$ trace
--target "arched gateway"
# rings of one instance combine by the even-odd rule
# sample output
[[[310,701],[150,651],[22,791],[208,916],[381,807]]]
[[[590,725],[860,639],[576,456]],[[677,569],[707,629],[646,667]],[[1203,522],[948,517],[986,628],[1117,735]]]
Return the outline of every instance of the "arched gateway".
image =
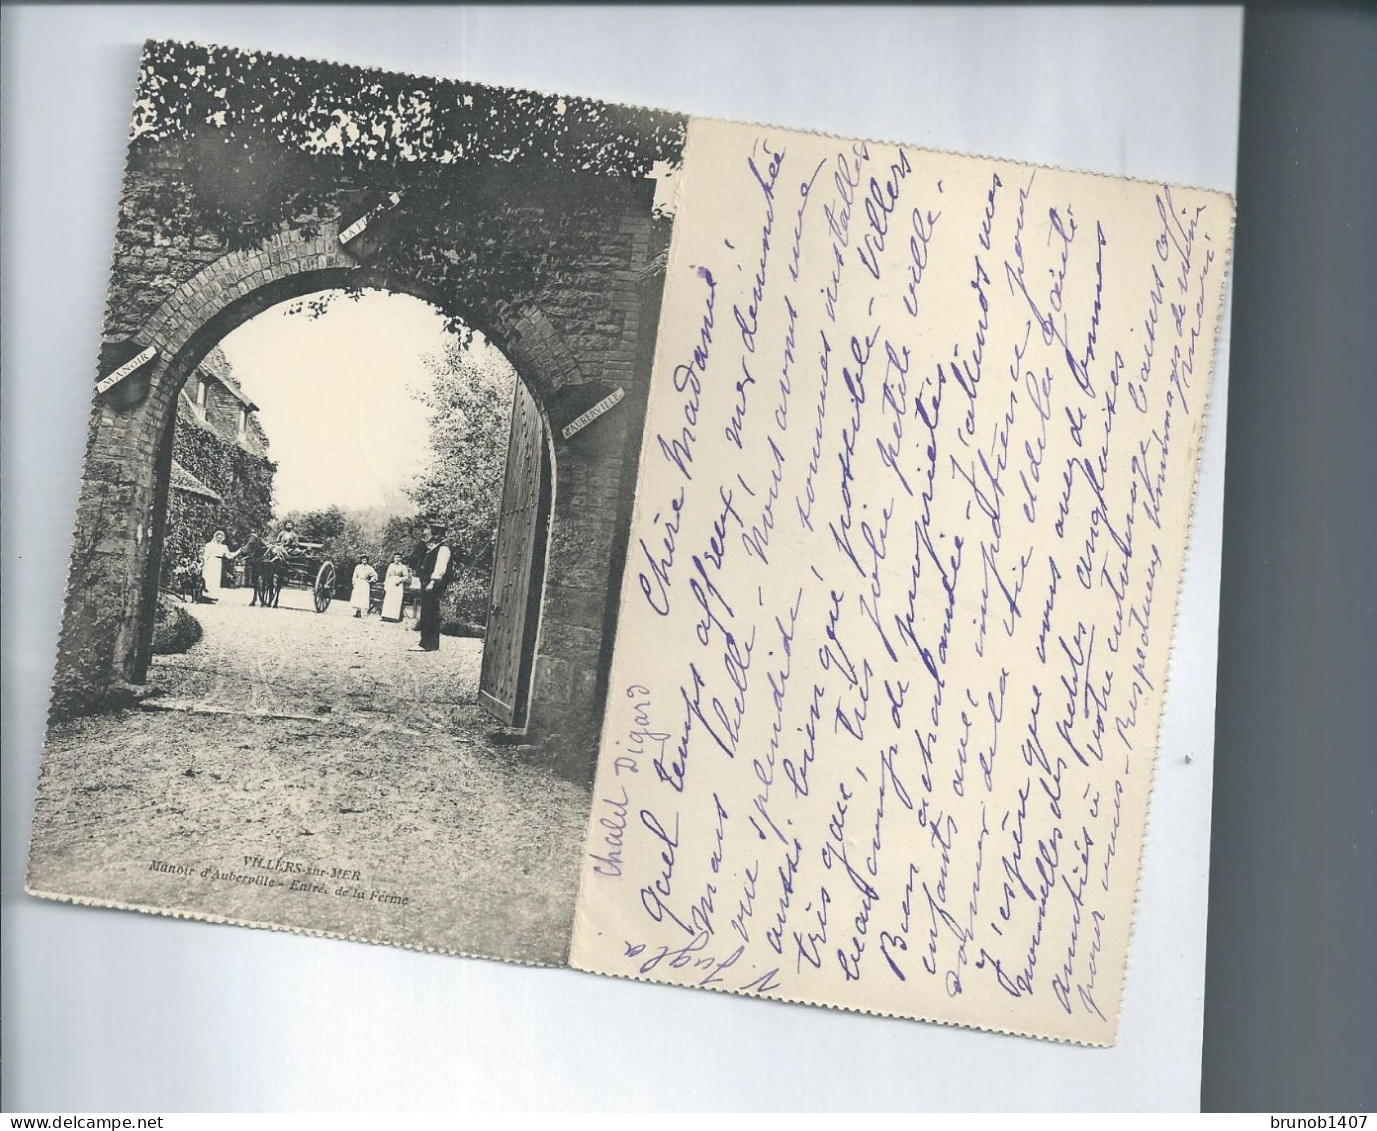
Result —
[[[484,670],[484,703],[574,776],[586,775],[605,684],[658,313],[667,226],[654,218],[650,158],[677,145],[676,119],[639,155],[639,176],[590,172],[566,155],[534,154],[519,160],[377,160],[311,152],[302,139],[248,138],[212,117],[211,125],[136,139],[125,181],[98,390],[92,413],[54,699],[58,713],[100,703],[147,676],[178,391],[207,351],[243,321],[275,304],[328,288],[378,288],[416,295],[484,335],[507,356],[521,379],[498,542],[499,563]],[[429,96],[464,97],[464,84],[437,84]],[[607,404],[615,406],[581,428],[567,427]],[[242,59],[215,57],[217,67],[243,67]]]

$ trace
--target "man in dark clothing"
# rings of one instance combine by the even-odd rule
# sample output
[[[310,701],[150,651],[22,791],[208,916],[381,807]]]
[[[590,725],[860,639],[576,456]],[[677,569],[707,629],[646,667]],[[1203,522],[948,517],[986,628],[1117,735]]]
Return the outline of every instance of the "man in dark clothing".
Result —
[[[434,651],[439,649],[440,637],[440,604],[452,575],[453,554],[445,541],[445,527],[431,522],[424,531],[425,551],[417,571],[421,586],[421,606],[419,622],[420,645],[414,651]]]

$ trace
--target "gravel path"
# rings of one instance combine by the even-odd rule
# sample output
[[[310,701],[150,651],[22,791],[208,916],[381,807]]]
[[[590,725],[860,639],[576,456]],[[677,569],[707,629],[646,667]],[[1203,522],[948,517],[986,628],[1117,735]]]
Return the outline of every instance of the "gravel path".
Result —
[[[41,892],[521,960],[556,963],[566,958],[589,795],[516,750],[492,743],[493,721],[474,705],[483,642],[444,637],[440,653],[409,653],[417,635],[373,616],[359,620],[340,602],[318,615],[307,604],[308,594],[288,591],[278,609],[249,608],[245,591],[226,591],[220,604],[194,607],[205,638],[185,654],[158,658],[148,681],[160,692],[139,708],[59,724],[50,732],[36,812],[31,887]]]

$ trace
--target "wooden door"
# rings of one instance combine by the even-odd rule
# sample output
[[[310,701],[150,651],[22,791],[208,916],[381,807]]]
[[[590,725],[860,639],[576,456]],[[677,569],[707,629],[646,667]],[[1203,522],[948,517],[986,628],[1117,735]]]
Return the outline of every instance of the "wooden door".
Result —
[[[543,582],[550,495],[550,473],[544,424],[532,396],[520,380],[516,382],[505,477],[499,516],[488,618],[478,700],[483,708],[508,726],[523,727],[526,721]]]

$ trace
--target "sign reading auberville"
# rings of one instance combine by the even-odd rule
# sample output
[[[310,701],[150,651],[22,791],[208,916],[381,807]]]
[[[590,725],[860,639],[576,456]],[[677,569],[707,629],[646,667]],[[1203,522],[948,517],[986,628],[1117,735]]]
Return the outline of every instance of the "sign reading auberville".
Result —
[[[622,400],[625,394],[624,389],[618,388],[608,396],[599,401],[586,411],[577,417],[562,429],[562,437],[567,440],[607,412]]]

